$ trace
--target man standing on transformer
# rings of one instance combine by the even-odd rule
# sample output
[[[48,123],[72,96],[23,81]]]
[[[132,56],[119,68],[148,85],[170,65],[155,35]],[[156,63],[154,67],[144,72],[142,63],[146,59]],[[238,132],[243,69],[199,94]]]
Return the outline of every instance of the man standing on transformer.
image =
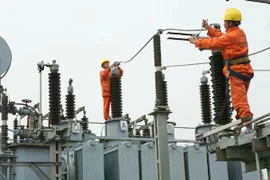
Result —
[[[248,55],[248,44],[245,32],[239,28],[240,23],[241,25],[242,17],[241,13],[238,9],[232,8],[226,10],[224,17],[224,26],[226,30],[226,34],[221,32],[214,28],[209,26],[206,20],[203,19],[202,26],[208,30],[208,34],[211,38],[204,38],[196,40],[195,38],[189,38],[190,43],[195,44],[195,48],[196,47],[203,49],[212,49],[210,50],[218,49],[222,51],[222,54],[226,64],[223,69],[223,72],[226,77],[229,78],[231,93],[232,104],[236,112],[236,120],[241,120],[243,123],[251,121],[253,118],[253,114],[250,110],[247,94],[249,87],[250,81],[254,74]],[[252,132],[252,125],[247,125],[246,132]],[[239,124],[239,126],[243,124]]]
[[[110,65],[109,66],[110,61],[106,59],[103,59],[101,62],[101,67],[105,70],[101,71],[100,72],[100,80],[102,89],[103,103],[103,109],[104,119],[107,120],[111,118],[109,115],[111,101],[110,86],[110,81],[112,76],[111,69],[112,68],[118,64],[119,63],[114,63]],[[123,75],[123,70],[119,67],[118,66],[119,74],[120,79]]]

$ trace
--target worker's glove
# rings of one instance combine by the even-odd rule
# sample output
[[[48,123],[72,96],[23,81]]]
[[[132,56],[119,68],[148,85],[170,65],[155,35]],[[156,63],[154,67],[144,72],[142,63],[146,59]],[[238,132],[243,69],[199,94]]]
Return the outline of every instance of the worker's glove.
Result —
[[[112,64],[108,67],[111,69],[116,65]]]
[[[208,22],[207,18],[205,21],[203,18],[202,23],[202,27],[206,29],[208,29],[210,27],[208,23]]]
[[[112,64],[114,64],[114,66],[119,66],[120,64],[120,62],[116,61]]]
[[[188,37],[189,42],[193,44],[195,44],[196,40],[194,37],[190,37],[189,39]]]

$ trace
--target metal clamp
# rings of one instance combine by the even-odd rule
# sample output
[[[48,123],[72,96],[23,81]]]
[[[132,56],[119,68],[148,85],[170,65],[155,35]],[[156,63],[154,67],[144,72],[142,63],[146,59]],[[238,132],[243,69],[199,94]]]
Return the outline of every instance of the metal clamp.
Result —
[[[200,39],[199,34],[193,34],[187,33],[173,32],[167,32],[167,34],[173,35],[188,36],[192,37],[196,39],[199,39],[199,37]],[[188,38],[184,38],[180,37],[181,38],[175,37],[169,37],[166,39],[173,40],[177,40],[188,41]]]

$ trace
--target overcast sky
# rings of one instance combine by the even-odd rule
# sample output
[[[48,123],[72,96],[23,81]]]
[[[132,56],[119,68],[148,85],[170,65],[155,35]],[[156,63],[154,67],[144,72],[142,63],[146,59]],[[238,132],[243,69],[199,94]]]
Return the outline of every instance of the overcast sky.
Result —
[[[131,58],[158,29],[170,28],[193,29],[201,28],[201,21],[204,17],[210,22],[220,23],[224,31],[222,19],[226,8],[235,7],[241,10],[243,17],[241,28],[245,30],[249,43],[250,53],[270,46],[270,6],[266,4],[254,3],[241,0],[232,0],[228,2],[224,0],[206,0],[202,1],[194,0],[183,1],[179,0],[132,0],[99,1],[83,0],[79,1],[63,0],[49,0],[45,1],[29,0],[6,1],[1,0],[0,13],[0,34],[7,42],[12,50],[13,58],[11,68],[2,81],[3,86],[7,88],[12,101],[20,102],[24,97],[32,100],[35,105],[39,100],[39,76],[36,64],[42,60],[46,63],[51,63],[54,58],[60,66],[62,94],[62,103],[65,103],[65,96],[69,78],[74,80],[74,92],[76,96],[76,108],[85,106],[89,120],[103,122],[103,115],[101,89],[99,80],[100,62],[104,57],[114,61],[125,61]],[[152,41],[138,57],[127,64],[123,64],[124,74],[122,81],[123,103],[123,114],[129,113],[131,118],[135,119],[152,111],[154,107],[155,95],[153,47]],[[167,69],[164,73],[168,82],[168,89],[169,105],[172,112],[170,120],[176,122],[178,126],[197,126],[201,121],[199,90],[200,80],[202,71],[210,69],[208,64],[198,66],[184,67]],[[162,35],[162,49],[163,65],[191,63],[208,61],[211,51],[200,52],[187,42],[174,41],[166,40],[167,35]],[[269,72],[257,72],[250,86],[249,98],[251,107],[255,117],[269,112],[270,100]],[[251,57],[254,69],[270,68],[270,51]],[[47,67],[43,73],[43,112],[48,113],[48,75],[49,71]],[[177,138],[194,139],[194,134],[193,130],[177,130]],[[90,125],[90,129],[99,135],[101,126]],[[15,116],[9,116],[9,123],[10,129]]]

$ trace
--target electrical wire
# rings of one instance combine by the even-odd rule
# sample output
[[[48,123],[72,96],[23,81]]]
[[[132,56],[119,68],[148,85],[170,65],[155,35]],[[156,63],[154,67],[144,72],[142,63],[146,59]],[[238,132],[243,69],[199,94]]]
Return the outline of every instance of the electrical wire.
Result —
[[[154,37],[154,34],[144,45],[133,57],[126,61],[120,61],[120,63],[128,63],[134,59],[145,47],[149,44]]]
[[[120,61],[120,63],[128,63],[134,59],[145,47],[149,44],[154,37],[155,35],[160,34],[165,31],[171,31],[169,30],[176,31],[184,31],[188,32],[193,31],[197,31],[202,32],[200,31],[205,31],[208,29],[202,29],[204,28],[198,29],[178,29],[168,28],[166,29],[159,29],[157,33],[156,33],[152,36],[151,37],[142,47],[135,55],[128,60],[126,61]]]
[[[261,50],[253,53],[249,54],[249,56],[255,55],[261,53],[270,49],[270,47],[268,47],[266,48]]]
[[[149,44],[154,37],[154,36],[158,34],[162,34],[162,32],[167,31],[199,31],[199,34],[201,31],[205,31],[208,29],[202,29],[204,28],[198,29],[180,29],[168,28],[166,29],[159,29],[157,33],[156,33],[152,36],[150,38],[142,47],[143,48],[140,48],[138,52],[128,60],[126,61],[120,61],[120,63],[125,63],[125,64],[130,62],[135,59],[136,56]],[[193,66],[198,65],[209,64],[209,62],[201,62],[197,63],[193,63],[185,64],[173,65],[163,66],[163,69],[165,69],[173,67]],[[265,48],[256,52],[249,54],[249,56],[250,56],[254,55],[259,54],[270,49],[270,47],[266,47],[268,48]],[[270,69],[254,69],[254,71],[263,72],[270,72]]]
[[[208,29],[203,28],[199,29],[180,29],[168,28],[166,29],[160,29],[163,31],[171,31],[169,30],[176,31],[184,31],[188,32],[195,31],[200,31],[198,32],[202,31],[206,31]]]
[[[209,64],[209,62],[198,62],[200,63],[195,63],[183,64],[173,65],[163,66],[163,68],[164,68],[167,69],[165,68],[176,67],[190,66],[196,65]]]
[[[191,66],[196,65],[209,64],[209,62],[197,62],[199,63],[195,63],[183,64],[173,65],[163,66],[163,69],[166,69],[172,67],[176,67]],[[261,53],[270,49],[270,47],[266,47],[268,48],[265,48],[256,52],[255,52],[248,55],[251,56]],[[265,71],[270,71],[270,69],[254,69],[254,71],[263,71],[267,72]]]
[[[270,71],[270,69],[252,69],[255,71],[268,72]]]
[[[254,69],[254,71],[266,72],[270,72],[270,69]]]

